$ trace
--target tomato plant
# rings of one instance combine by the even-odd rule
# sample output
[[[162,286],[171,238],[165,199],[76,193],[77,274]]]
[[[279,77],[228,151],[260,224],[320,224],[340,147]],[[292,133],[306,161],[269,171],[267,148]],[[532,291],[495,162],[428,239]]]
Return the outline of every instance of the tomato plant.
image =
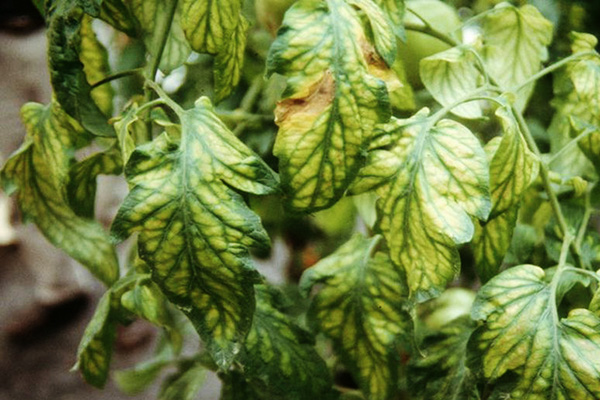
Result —
[[[166,367],[176,367],[159,394],[164,399],[190,399],[197,395],[205,370],[217,371],[223,383],[222,399],[599,399],[600,391],[600,236],[594,227],[600,204],[600,59],[593,34],[564,31],[577,25],[572,18],[557,29],[533,5],[496,4],[460,22],[448,4],[441,10],[452,15],[439,22],[425,3],[409,2],[410,18],[403,0],[311,0],[246,2],[235,0],[37,0],[47,22],[49,67],[55,96],[50,104],[24,104],[21,115],[28,132],[22,147],[6,162],[1,174],[3,189],[16,195],[22,212],[49,240],[85,266],[108,287],[78,347],[76,368],[90,384],[102,387],[108,379],[117,326],[142,317],[163,331],[154,359],[114,375],[126,392],[142,390]],[[300,246],[303,272],[297,284],[282,290],[256,271],[254,258],[268,253],[270,237],[287,231],[313,242],[313,247]],[[124,174],[130,189],[107,233],[94,218],[96,179],[99,174]],[[114,246],[132,236],[136,238],[129,260],[119,265]],[[408,84],[405,67],[417,56],[422,91]],[[197,354],[182,354],[184,338],[199,342]],[[335,238],[314,245],[318,232]],[[98,32],[110,32],[113,39],[100,42]],[[181,83],[167,90],[167,83],[179,76]],[[274,32],[286,12],[274,40],[263,28]],[[256,10],[264,27],[254,24]],[[93,153],[82,159],[80,148]]]

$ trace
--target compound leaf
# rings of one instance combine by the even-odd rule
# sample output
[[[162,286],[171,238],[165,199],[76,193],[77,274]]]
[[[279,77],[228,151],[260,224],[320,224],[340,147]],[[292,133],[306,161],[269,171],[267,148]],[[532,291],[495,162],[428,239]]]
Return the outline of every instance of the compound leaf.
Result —
[[[496,7],[495,11],[486,15],[482,22],[484,46],[483,56],[489,73],[503,89],[510,90],[523,83],[540,69],[542,62],[547,59],[547,47],[552,39],[552,23],[543,17],[541,13],[533,6],[527,5],[517,8],[506,3],[502,3]],[[517,107],[523,109],[533,89],[533,83],[517,92]]]
[[[341,197],[364,162],[365,147],[376,123],[387,121],[390,115],[386,84],[368,73],[369,61],[382,69],[385,64],[367,41],[357,11],[341,0],[300,0],[288,10],[278,36],[271,47],[267,62],[267,74],[278,73],[286,76],[288,85],[284,93],[284,99],[277,104],[276,121],[279,126],[274,152],[279,159],[282,182],[288,209],[308,212],[329,207]]]
[[[541,268],[531,265],[522,265],[507,270],[490,280],[478,293],[472,311],[472,319],[483,321],[484,325],[475,331],[471,347],[482,354],[483,375],[493,381],[512,371],[514,375],[508,389],[510,398],[526,400],[559,399],[597,399],[600,395],[600,319],[588,310],[578,309],[571,311],[567,318],[558,319],[556,294]],[[507,390],[505,385],[496,390]]]
[[[64,112],[54,100],[49,106],[29,102],[21,110],[22,119],[27,131],[25,142],[20,149],[11,156],[1,172],[1,179],[5,190],[10,193],[18,189],[18,201],[21,209],[27,218],[33,221],[50,242],[84,265],[100,280],[109,285],[117,279],[119,273],[117,258],[108,236],[99,224],[91,220],[79,217],[70,206],[67,191],[67,183],[69,179],[69,170],[76,141],[86,133],[81,126]]]
[[[315,285],[323,285],[313,299],[309,311],[309,319],[317,328],[333,341],[337,353],[359,384],[368,399],[383,400],[388,399],[394,388],[398,377],[398,353],[395,344],[401,334],[410,331],[410,316],[402,310],[402,302],[406,296],[402,277],[397,267],[392,264],[388,256],[381,252],[370,256],[380,237],[367,239],[358,233],[334,253],[306,271],[301,279],[300,288],[306,293]]]
[[[327,398],[332,384],[329,372],[326,365],[314,348],[314,340],[312,336],[297,325],[275,307],[274,302],[274,294],[268,291],[267,287],[257,286],[256,290],[257,302],[253,323],[245,343],[244,348],[240,361],[244,367],[244,376],[248,379],[257,392],[268,394],[264,398],[273,399],[285,399],[294,400],[320,398]]]
[[[474,229],[471,217],[486,220],[491,208],[489,189],[489,170],[485,153],[478,140],[466,127],[452,120],[442,120],[434,124],[435,120],[429,117],[426,108],[407,120],[394,119],[381,129],[401,135],[394,150],[402,164],[388,184],[377,189],[381,197],[377,204],[379,217],[378,226],[388,243],[392,261],[406,271],[411,299],[421,302],[437,295],[457,274],[460,264],[457,245],[471,241]]]
[[[420,63],[420,75],[424,85],[437,101],[444,106],[452,104],[472,93],[477,87],[483,83],[483,77],[477,66],[475,55],[468,46],[458,46],[423,59]],[[455,106],[450,112],[460,117],[467,118],[478,118],[482,116],[481,106],[477,100]]]
[[[467,344],[476,325],[466,316],[454,320],[445,325],[437,332],[426,337],[420,347],[422,355],[418,355],[411,359],[408,365],[408,379],[413,392],[418,394],[416,399],[431,400],[461,399],[466,400],[480,400],[475,373],[467,366]]]
[[[200,98],[191,110],[177,110],[182,125],[181,144],[175,144],[164,134],[133,152],[126,167],[125,175],[133,187],[118,213],[112,227],[112,235],[120,241],[139,230],[139,255],[152,269],[152,277],[171,301],[179,306],[192,321],[219,367],[226,367],[231,363],[250,327],[254,305],[253,285],[259,279],[250,259],[248,248],[252,246],[269,246],[269,239],[258,218],[246,205],[241,196],[229,187],[256,194],[272,193],[277,188],[277,177],[262,160],[237,139],[215,115],[208,98]]]

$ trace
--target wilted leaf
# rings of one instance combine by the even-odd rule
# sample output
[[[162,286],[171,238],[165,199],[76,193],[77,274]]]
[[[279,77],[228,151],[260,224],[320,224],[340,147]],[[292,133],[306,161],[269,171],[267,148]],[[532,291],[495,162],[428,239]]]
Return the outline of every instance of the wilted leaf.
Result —
[[[83,7],[91,3],[83,1],[61,0],[47,4],[47,16],[48,54],[51,80],[56,98],[63,109],[86,129],[99,136],[114,136],[114,132],[107,122],[107,118],[95,102],[91,94],[91,87],[86,77],[103,71],[91,71],[102,65],[91,61],[89,52],[91,44],[89,27],[85,28],[83,32],[86,36],[82,37],[82,25],[85,21]],[[102,54],[94,54],[95,58],[102,58]],[[79,58],[83,55],[83,59]]]
[[[396,43],[396,38],[393,33],[391,23],[388,17],[376,3],[374,0],[348,0],[349,4],[354,5],[364,12],[367,17],[373,36],[374,45],[377,52],[383,59],[389,67],[391,67],[396,57],[397,48]]]
[[[309,212],[329,207],[340,198],[364,162],[364,151],[375,124],[386,121],[390,114],[387,92],[385,83],[369,74],[369,63],[377,64],[379,69],[383,69],[385,64],[367,41],[357,12],[342,0],[300,0],[288,10],[278,36],[271,48],[267,63],[267,74],[278,73],[286,76],[288,85],[284,94],[284,100],[279,103],[276,110],[276,122],[280,126],[273,153],[279,158],[282,184],[285,193],[287,206],[294,210]]]
[[[72,370],[79,370],[88,383],[102,389],[107,380],[112,354],[114,341],[116,336],[116,321],[112,313],[111,304],[113,291],[109,290],[102,296],[97,306],[96,310],[83,335],[77,353],[77,362]]]
[[[384,253],[371,254],[380,238],[367,239],[357,234],[334,253],[306,271],[301,279],[300,288],[307,293],[314,286],[323,285],[312,301],[309,311],[309,318],[317,329],[333,340],[336,352],[357,381],[368,399],[384,400],[390,397],[398,378],[398,351],[395,345],[400,335],[411,331],[410,316],[402,310],[402,303],[406,298],[406,291],[399,271]]]
[[[121,173],[123,167],[121,158],[118,149],[112,148],[106,151],[96,153],[81,161],[71,166],[69,172],[70,177],[67,188],[70,204],[74,211],[81,217],[93,219],[96,193],[97,186],[96,181],[97,176],[101,174],[110,175],[117,175]]]
[[[486,15],[482,22],[484,46],[483,56],[488,71],[503,89],[509,90],[523,83],[541,69],[542,62],[548,58],[547,47],[552,39],[552,23],[544,18],[540,12],[533,6],[527,5],[517,8],[506,3],[496,6],[495,11]],[[533,89],[533,83],[518,91],[516,104],[519,109],[523,109]]]
[[[18,201],[24,216],[34,222],[50,242],[84,265],[99,279],[109,286],[118,278],[118,264],[115,251],[102,227],[94,221],[77,216],[69,204],[67,185],[69,178],[69,170],[75,143],[85,132],[78,123],[69,117],[55,101],[47,106],[35,103],[27,103],[21,110],[23,122],[27,130],[27,136],[21,148],[12,155],[1,172],[2,185],[9,194],[18,189]]]
[[[433,125],[426,109],[407,120],[393,119],[383,130],[400,133],[400,138],[394,150],[402,164],[389,184],[378,189],[381,198],[378,202],[379,219],[378,226],[387,240],[392,261],[406,271],[411,299],[420,302],[439,294],[458,272],[460,265],[457,245],[471,241],[474,229],[471,217],[486,219],[491,209],[488,166],[485,153],[478,140],[465,126],[450,120],[442,120]]]
[[[152,269],[153,278],[171,301],[179,306],[192,321],[218,365],[224,368],[231,363],[250,327],[254,305],[253,284],[258,281],[258,274],[253,268],[248,249],[252,246],[264,247],[269,245],[269,239],[258,218],[231,187],[254,194],[267,194],[276,190],[277,178],[264,162],[237,139],[215,115],[208,99],[202,97],[191,110],[176,110],[182,124],[182,137],[179,145],[170,141],[164,134],[133,152],[127,165],[126,176],[133,188],[125,200],[112,226],[112,235],[121,240],[139,230],[139,255]]]
[[[420,61],[420,75],[424,85],[437,101],[444,106],[450,105],[474,92],[477,87],[484,83],[484,79],[478,68],[476,59],[472,49],[466,46],[458,46],[433,55]],[[481,106],[478,101],[471,101],[452,108],[451,112],[458,116],[465,118],[478,118],[482,116]]]
[[[505,271],[488,282],[479,292],[472,310],[472,317],[485,323],[475,331],[472,345],[474,350],[482,353],[483,375],[493,382],[511,370],[514,375],[509,384],[510,398],[526,400],[563,399],[597,399],[600,395],[600,319],[588,310],[579,309],[571,311],[568,317],[559,319],[556,302],[556,292],[548,282],[542,269],[531,265],[522,265]]]

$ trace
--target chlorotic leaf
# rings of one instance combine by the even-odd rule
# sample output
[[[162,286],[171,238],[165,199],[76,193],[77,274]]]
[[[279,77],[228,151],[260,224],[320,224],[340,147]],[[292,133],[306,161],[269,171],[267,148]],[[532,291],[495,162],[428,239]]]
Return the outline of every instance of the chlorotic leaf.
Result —
[[[506,3],[502,3],[496,7],[495,11],[486,15],[482,22],[484,46],[483,56],[488,72],[504,90],[510,90],[523,83],[541,69],[542,62],[547,60],[547,47],[552,39],[552,23],[543,17],[541,13],[533,6],[527,5],[517,8]],[[533,89],[533,85],[529,84],[517,93],[517,107],[523,109]]]
[[[114,319],[111,315],[111,300],[113,292],[109,290],[103,295],[98,304],[96,310],[83,335],[77,353],[77,362],[72,370],[79,370],[87,382],[92,385],[101,388],[104,386],[107,381],[114,343],[116,335],[116,323]]]
[[[571,311],[567,318],[559,319],[556,307],[557,300],[552,284],[546,281],[544,269],[531,265],[522,265],[505,271],[492,279],[479,291],[472,310],[472,316],[475,320],[482,321],[483,325],[475,331],[470,347],[482,354],[483,375],[493,382],[511,370],[514,375],[508,377],[510,384],[499,385],[496,391],[506,392],[504,396],[521,400],[564,399],[597,399],[600,395],[600,319],[588,310],[578,309]]]
[[[194,51],[201,53],[217,54],[230,39],[232,34],[237,28],[241,18],[242,0],[208,0],[204,1],[188,0],[182,0],[182,25],[185,35]]]
[[[202,364],[193,362],[184,366],[178,372],[167,378],[161,389],[158,398],[160,400],[192,400],[196,399],[199,391],[204,383],[204,378],[206,374],[206,369]]]
[[[246,34],[249,27],[249,23],[242,15],[236,28],[233,32],[231,39],[226,42],[222,49],[215,58],[213,70],[214,70],[215,100],[219,101],[228,96],[239,82],[241,77],[241,71],[244,59],[244,53],[246,46]]]
[[[395,60],[397,51],[396,38],[392,31],[391,23],[388,17],[376,3],[372,0],[350,0],[349,3],[357,7],[364,12],[368,19],[373,36],[374,45],[378,53],[383,59],[390,68]]]
[[[279,398],[293,400],[320,398],[328,398],[332,383],[330,375],[326,365],[314,348],[314,340],[312,336],[297,325],[288,317],[277,309],[274,303],[274,295],[266,287],[256,286],[257,305],[252,325],[239,360],[244,369],[244,376],[251,381],[252,386],[259,392],[265,393],[266,399]]]
[[[514,229],[516,225],[519,207],[515,206],[489,219],[488,221],[475,224],[475,231],[472,243],[473,253],[475,261],[475,268],[482,282],[486,282],[498,273],[506,254],[510,247]]]
[[[163,294],[155,284],[151,282],[138,282],[134,287],[124,293],[121,297],[121,303],[124,308],[135,314],[156,325],[169,329],[173,321],[166,307],[166,300]]]
[[[114,119],[113,123],[117,136],[118,143],[121,151],[122,164],[126,165],[135,148],[136,139],[141,139],[146,133],[146,125],[140,118],[138,114],[138,106],[135,102],[124,114]]]
[[[395,34],[402,39],[405,39],[404,19],[405,9],[405,0],[373,0],[384,12],[392,22]]]
[[[29,102],[21,110],[22,119],[27,131],[25,142],[21,148],[11,156],[1,172],[1,179],[5,190],[10,193],[18,189],[18,201],[21,209],[27,218],[33,221],[50,242],[84,265],[99,279],[109,286],[117,279],[119,273],[116,254],[107,234],[99,224],[91,220],[79,217],[70,206],[67,191],[67,185],[74,144],[85,132],[80,125],[66,114],[54,100],[49,106]]]
[[[287,207],[293,210],[308,212],[329,207],[341,197],[364,162],[364,151],[376,123],[387,121],[390,115],[386,84],[368,73],[369,62],[379,65],[380,70],[385,64],[368,43],[357,11],[341,0],[299,0],[288,10],[278,36],[271,47],[267,62],[267,75],[279,73],[287,77],[287,85],[283,100],[279,102],[276,111],[276,123],[280,126],[273,152],[279,159],[282,182]]]
[[[87,82],[91,85],[98,82],[107,77],[110,73],[110,68],[108,60],[108,53],[105,47],[99,41],[92,27],[92,19],[89,15],[85,15],[80,29],[81,39],[81,47],[79,56],[82,63]],[[93,89],[90,89],[92,98],[104,115],[111,115],[114,92],[113,87],[109,84],[105,84]]]
[[[335,252],[305,272],[300,283],[301,290],[308,292],[315,285],[323,285],[312,301],[308,317],[317,328],[333,341],[336,351],[367,397],[374,400],[384,400],[390,397],[398,378],[398,353],[395,344],[400,335],[411,331],[410,316],[402,310],[402,302],[406,297],[400,272],[383,252],[370,256],[380,237],[367,239],[357,234]]]
[[[353,194],[361,194],[373,190],[387,182],[396,172],[401,165],[401,161],[393,152],[386,150],[374,150],[369,152],[366,164],[359,172],[357,177],[348,190]]]
[[[470,241],[474,231],[471,216],[485,221],[491,209],[488,164],[485,153],[478,140],[466,127],[454,121],[444,119],[434,124],[426,109],[407,120],[394,119],[381,129],[401,134],[394,151],[401,161],[401,166],[389,183],[377,190],[381,197],[378,203],[378,227],[389,244],[391,260],[406,271],[411,300],[421,302],[439,294],[458,272],[460,265],[457,245]]]
[[[472,50],[466,46],[458,46],[425,58],[420,63],[420,75],[424,85],[437,101],[444,106],[450,105],[467,96],[483,83],[483,77],[477,66],[476,58]],[[480,118],[482,114],[481,106],[478,101],[471,101],[452,108],[451,112],[459,117],[468,118]]]
[[[258,275],[252,265],[248,248],[252,246],[264,247],[269,245],[269,239],[258,218],[231,187],[255,194],[267,194],[277,189],[277,177],[262,160],[237,139],[215,115],[209,100],[202,97],[191,110],[177,110],[182,126],[181,144],[176,145],[164,134],[133,152],[124,173],[133,188],[125,200],[112,226],[112,235],[120,241],[139,230],[139,255],[151,267],[153,278],[171,301],[180,307],[193,323],[219,367],[224,368],[231,363],[250,327],[254,305],[253,284],[258,281]]]
[[[67,191],[71,207],[80,217],[94,219],[94,210],[97,184],[96,181],[97,176],[101,174],[110,175],[117,175],[121,173],[123,167],[119,152],[114,147],[106,151],[97,153],[71,166],[69,173],[70,177],[67,187]]]
[[[95,102],[91,94],[91,86],[84,70],[86,64],[90,76],[94,61],[90,60],[91,34],[90,27],[85,27],[82,35],[82,27],[86,19],[79,1],[61,0],[52,4],[47,11],[48,54],[51,80],[56,98],[63,109],[86,129],[96,135],[103,136],[114,136],[114,130],[108,125],[106,116]],[[95,54],[95,58],[102,58],[102,53]],[[79,59],[83,49],[83,60]],[[108,107],[104,102],[103,107]]]
[[[490,165],[490,187],[493,206],[491,216],[497,215],[518,204],[524,192],[538,175],[539,167],[539,161],[529,148],[519,129],[517,122],[510,111],[505,108],[498,108],[496,114],[503,128],[503,136],[492,158]]]
[[[459,399],[466,400],[480,400],[477,384],[476,374],[467,366],[467,344],[476,325],[466,316],[454,320],[444,326],[437,332],[426,337],[420,347],[421,355],[417,355],[410,360],[408,366],[408,380],[413,392],[417,394],[416,399],[431,400]]]

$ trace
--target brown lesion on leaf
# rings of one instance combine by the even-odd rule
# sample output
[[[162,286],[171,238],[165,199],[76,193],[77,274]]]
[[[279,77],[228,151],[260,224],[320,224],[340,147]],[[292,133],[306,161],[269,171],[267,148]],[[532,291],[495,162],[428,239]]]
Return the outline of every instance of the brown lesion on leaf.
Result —
[[[368,73],[382,80],[386,83],[389,92],[391,92],[403,86],[397,75],[378,53],[372,44],[362,37],[359,41],[359,45],[365,61],[367,65]]]
[[[292,116],[301,114],[306,115],[319,115],[333,100],[335,92],[335,82],[331,70],[326,70],[321,80],[312,85],[308,90],[308,96],[301,98],[289,98],[278,102],[275,112],[275,123],[280,126],[284,121]]]

